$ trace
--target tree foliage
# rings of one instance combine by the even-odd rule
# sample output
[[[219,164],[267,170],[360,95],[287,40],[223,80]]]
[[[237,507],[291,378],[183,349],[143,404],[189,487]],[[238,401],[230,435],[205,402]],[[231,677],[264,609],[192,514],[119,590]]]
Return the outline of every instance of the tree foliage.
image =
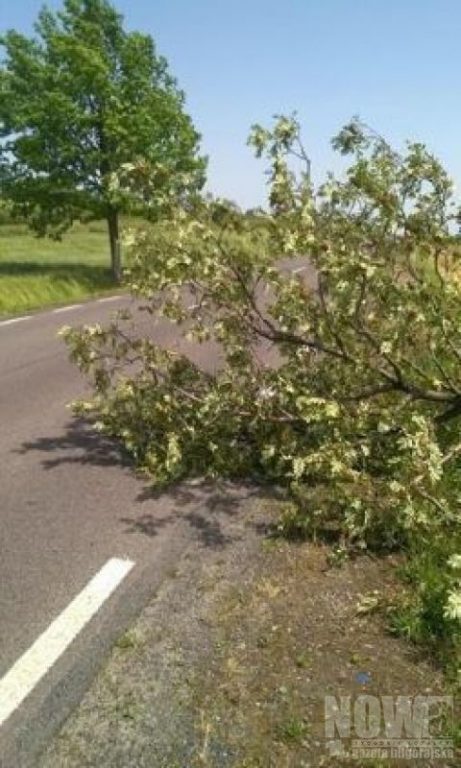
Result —
[[[94,379],[95,397],[80,408],[95,414],[100,428],[120,438],[157,484],[190,476],[241,476],[284,486],[290,494],[292,524],[307,531],[334,530],[351,546],[395,546],[405,542],[410,532],[459,531],[459,480],[461,393],[461,300],[452,227],[457,215],[450,180],[438,161],[420,144],[409,144],[403,156],[356,119],[332,141],[336,150],[352,158],[344,177],[331,176],[315,190],[296,119],[279,117],[270,131],[255,125],[249,142],[268,163],[270,209],[264,216],[246,217],[231,209],[216,219],[216,205],[204,204],[193,215],[177,207],[168,223],[140,234],[133,246],[130,285],[147,311],[173,320],[190,342],[184,354],[163,349],[148,335],[140,337],[122,322],[65,332],[75,360]],[[314,280],[293,274],[280,257],[304,255]],[[194,363],[195,343],[209,343],[220,361],[205,366]]]
[[[170,73],[165,59],[157,54],[152,38],[141,33],[124,31],[122,18],[107,0],[65,0],[63,9],[55,14],[45,8],[39,15],[35,38],[28,38],[15,31],[8,32],[0,41],[4,49],[4,59],[0,69],[0,182],[2,196],[8,197],[37,233],[59,236],[77,219],[106,219],[108,223],[113,269],[117,273],[118,214],[133,205],[132,197],[117,184],[117,176],[126,164],[142,164],[154,172],[157,187],[180,194],[203,183],[204,161],[197,156],[199,137],[184,109],[184,97]]]

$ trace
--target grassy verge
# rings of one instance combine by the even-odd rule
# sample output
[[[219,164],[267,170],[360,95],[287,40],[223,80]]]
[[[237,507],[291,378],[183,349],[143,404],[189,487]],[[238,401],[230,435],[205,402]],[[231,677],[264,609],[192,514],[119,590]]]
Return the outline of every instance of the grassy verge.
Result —
[[[458,588],[460,579],[458,571],[450,567],[452,560],[460,552],[461,544],[459,536],[443,537],[416,540],[399,569],[399,574],[405,588],[391,615],[391,629],[396,634],[404,637],[430,655],[439,666],[444,669],[448,678],[459,691],[461,686],[461,629],[459,619],[450,616],[446,610],[450,594]],[[459,737],[461,741],[461,724]]]
[[[0,225],[0,315],[10,315],[55,304],[64,303],[88,297],[115,288],[110,272],[107,237],[104,222],[96,222],[88,225],[77,225],[59,242],[34,237],[24,225]]]

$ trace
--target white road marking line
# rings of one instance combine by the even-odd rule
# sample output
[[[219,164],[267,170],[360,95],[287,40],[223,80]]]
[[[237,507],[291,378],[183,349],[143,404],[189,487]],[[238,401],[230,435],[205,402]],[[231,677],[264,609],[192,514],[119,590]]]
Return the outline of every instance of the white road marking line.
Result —
[[[66,312],[79,308],[83,306],[84,305],[80,303],[80,304],[69,305],[62,307],[54,309],[53,312],[55,314]]]
[[[118,296],[113,296],[101,298],[96,301],[99,303],[106,303],[116,301],[122,297],[120,296],[116,295]]]
[[[293,270],[292,269],[292,274],[298,274],[306,270],[307,268],[306,266],[302,266],[302,267],[297,268]]]
[[[38,638],[34,643],[18,660],[0,681],[0,726],[7,720],[49,670],[135,565],[133,561],[114,558],[108,561],[86,586]]]
[[[31,319],[31,316],[23,316],[15,318],[14,318],[0,322],[0,327],[2,326],[6,326],[22,322],[26,320]]]

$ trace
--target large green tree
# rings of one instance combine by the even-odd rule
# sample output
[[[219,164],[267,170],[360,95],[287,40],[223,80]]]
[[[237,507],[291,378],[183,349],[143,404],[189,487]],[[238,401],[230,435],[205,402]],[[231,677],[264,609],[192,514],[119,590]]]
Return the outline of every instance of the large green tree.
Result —
[[[203,183],[205,161],[198,156],[199,136],[184,109],[184,97],[169,72],[166,60],[157,53],[151,36],[124,30],[122,18],[107,0],[65,0],[62,11],[54,13],[44,8],[39,15],[34,39],[10,30],[0,41],[5,52],[0,70],[0,172],[1,194],[12,201],[17,212],[24,216],[37,234],[58,237],[76,220],[105,219],[108,225],[112,267],[115,277],[120,277],[119,215],[133,203],[132,196],[120,186],[120,171],[134,164],[155,173],[156,184],[170,197],[198,187]]]

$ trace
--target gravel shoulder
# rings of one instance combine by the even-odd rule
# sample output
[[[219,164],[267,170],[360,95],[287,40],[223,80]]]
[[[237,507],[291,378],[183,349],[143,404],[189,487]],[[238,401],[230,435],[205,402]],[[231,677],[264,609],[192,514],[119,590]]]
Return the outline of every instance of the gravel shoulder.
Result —
[[[92,687],[40,761],[40,768],[298,768],[350,765],[339,753],[341,746],[325,738],[324,697],[369,694],[394,696],[443,693],[443,681],[439,672],[405,643],[387,633],[384,604],[398,587],[394,560],[363,557],[339,567],[329,567],[329,550],[323,545],[290,543],[268,537],[268,523],[278,517],[278,502],[255,497],[214,510],[211,527],[187,550],[129,632],[120,638]],[[408,764],[398,760],[361,762],[354,760],[351,765],[394,766]],[[439,766],[459,765],[455,759],[433,763]],[[433,765],[431,761],[412,760],[408,765]]]

